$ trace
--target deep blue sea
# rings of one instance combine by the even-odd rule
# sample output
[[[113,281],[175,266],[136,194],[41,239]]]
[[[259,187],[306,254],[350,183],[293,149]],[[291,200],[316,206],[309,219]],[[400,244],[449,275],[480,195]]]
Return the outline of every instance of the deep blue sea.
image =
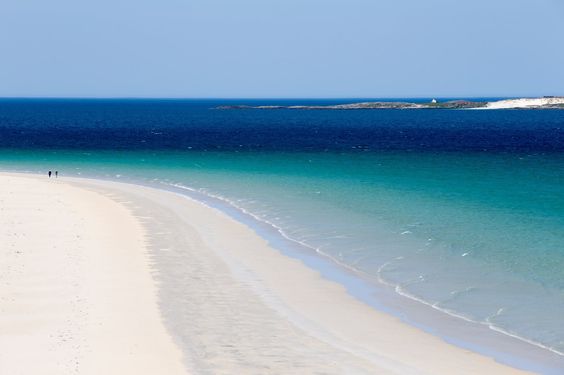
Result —
[[[441,312],[488,328],[564,356],[564,111],[560,110],[219,110],[214,107],[229,104],[337,104],[360,100],[39,100],[0,99],[0,169],[45,173],[49,168],[65,175],[112,178],[190,189],[219,200],[277,228],[277,232],[305,248],[327,257],[377,284],[388,286],[399,295]]]

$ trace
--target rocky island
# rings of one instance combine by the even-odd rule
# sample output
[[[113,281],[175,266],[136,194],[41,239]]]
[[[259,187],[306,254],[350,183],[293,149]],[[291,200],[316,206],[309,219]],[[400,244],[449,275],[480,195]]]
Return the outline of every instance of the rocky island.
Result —
[[[564,109],[564,97],[554,97],[510,99],[495,101],[449,100],[451,101],[440,102],[434,99],[430,102],[422,103],[395,101],[386,101],[364,102],[346,104],[330,105],[262,105],[258,106],[242,105],[228,105],[215,107],[218,109],[226,110],[233,109],[261,109],[265,110],[282,109],[321,110],[350,110],[373,109]]]

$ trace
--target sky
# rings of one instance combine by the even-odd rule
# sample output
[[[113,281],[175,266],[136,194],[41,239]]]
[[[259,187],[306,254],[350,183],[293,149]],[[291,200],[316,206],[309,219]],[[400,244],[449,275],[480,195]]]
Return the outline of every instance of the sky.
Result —
[[[441,97],[499,97],[564,95],[564,0],[386,0],[7,0],[0,0],[0,97],[159,97],[182,98],[326,98]]]

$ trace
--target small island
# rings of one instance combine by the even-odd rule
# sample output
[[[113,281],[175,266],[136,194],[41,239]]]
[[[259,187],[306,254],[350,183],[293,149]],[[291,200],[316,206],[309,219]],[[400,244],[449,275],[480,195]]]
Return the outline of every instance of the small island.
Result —
[[[510,99],[495,101],[452,100],[441,102],[435,99],[426,103],[421,103],[397,101],[386,101],[364,102],[346,104],[330,105],[262,105],[258,106],[244,105],[227,105],[215,107],[218,109],[224,110],[237,109],[256,109],[271,110],[275,109],[322,110],[350,110],[373,109],[491,109],[564,109],[564,97],[545,96],[541,98],[528,98]]]

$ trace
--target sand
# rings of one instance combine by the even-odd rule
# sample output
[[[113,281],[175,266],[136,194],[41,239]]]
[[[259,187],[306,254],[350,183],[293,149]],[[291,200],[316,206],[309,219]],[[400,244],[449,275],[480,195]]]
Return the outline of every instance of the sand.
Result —
[[[327,280],[297,260],[284,256],[249,228],[217,210],[175,193],[134,185],[103,181],[65,178],[50,181],[43,177],[21,177],[14,175],[0,175],[1,230],[0,235],[0,373],[23,374],[71,373],[170,374],[180,373],[229,374],[514,374],[522,372],[497,363],[490,358],[450,345],[438,338],[373,309],[349,295],[341,285]]]
[[[533,108],[551,105],[564,105],[564,97],[547,97],[543,98],[529,98],[511,99],[489,102],[484,109],[519,109]]]
[[[162,321],[157,302],[157,289],[152,276],[143,227],[124,206],[102,195],[74,187],[60,181],[24,177],[0,176],[0,375],[79,374],[186,374],[182,353],[173,342]]]

